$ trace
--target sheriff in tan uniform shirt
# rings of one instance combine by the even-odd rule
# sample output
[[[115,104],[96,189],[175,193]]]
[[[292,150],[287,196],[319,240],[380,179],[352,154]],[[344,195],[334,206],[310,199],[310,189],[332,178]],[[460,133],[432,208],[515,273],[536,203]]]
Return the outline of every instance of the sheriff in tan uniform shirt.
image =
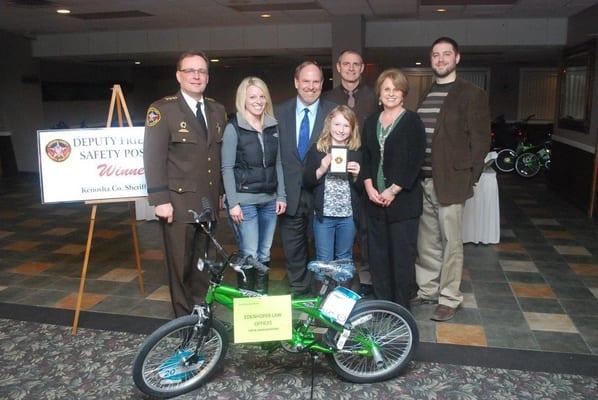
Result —
[[[144,164],[150,204],[156,206],[156,214],[161,220],[170,290],[174,312],[177,317],[188,314],[204,295],[208,285],[207,274],[198,271],[195,267],[198,258],[203,252],[204,241],[200,231],[192,222],[192,217],[188,210],[202,211],[202,197],[208,198],[213,208],[217,210],[221,193],[220,150],[226,116],[224,106],[202,95],[208,81],[208,61],[202,53],[187,53],[180,56],[176,75],[182,89],[175,95],[166,97],[151,104],[147,111],[144,144]]]

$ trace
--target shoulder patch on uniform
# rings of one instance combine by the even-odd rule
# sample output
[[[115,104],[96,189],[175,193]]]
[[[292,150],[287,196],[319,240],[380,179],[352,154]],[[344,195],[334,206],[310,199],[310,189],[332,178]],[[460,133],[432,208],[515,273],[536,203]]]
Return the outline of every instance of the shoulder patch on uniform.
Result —
[[[178,96],[167,96],[163,98],[164,100],[168,101],[172,101],[178,99]]]
[[[159,110],[155,107],[151,106],[148,110],[147,112],[146,121],[146,125],[150,127],[156,126],[160,121],[161,119],[161,114]]]

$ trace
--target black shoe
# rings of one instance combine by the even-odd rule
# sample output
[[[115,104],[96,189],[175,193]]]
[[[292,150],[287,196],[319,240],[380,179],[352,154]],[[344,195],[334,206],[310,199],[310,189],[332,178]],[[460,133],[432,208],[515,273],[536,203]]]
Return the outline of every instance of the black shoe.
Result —
[[[257,271],[256,273],[255,280],[255,291],[262,294],[268,294],[269,281],[269,277],[268,273],[265,273]]]
[[[359,295],[364,298],[373,296],[374,292],[373,287],[373,285],[369,284],[361,284],[359,290]]]

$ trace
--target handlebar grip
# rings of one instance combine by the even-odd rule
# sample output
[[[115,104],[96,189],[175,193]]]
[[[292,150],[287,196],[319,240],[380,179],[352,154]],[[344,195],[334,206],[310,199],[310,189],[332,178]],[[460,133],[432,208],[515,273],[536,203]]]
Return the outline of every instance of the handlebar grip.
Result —
[[[213,210],[210,203],[209,199],[206,197],[202,197],[201,201],[202,207],[203,208],[202,215],[206,215],[205,216],[206,219],[210,219],[212,218]]]
[[[206,222],[212,219],[213,215],[213,210],[210,203],[209,199],[206,197],[202,197],[201,200],[202,208],[202,212],[198,214],[195,210],[189,209],[188,212],[192,214],[195,222],[198,223]]]

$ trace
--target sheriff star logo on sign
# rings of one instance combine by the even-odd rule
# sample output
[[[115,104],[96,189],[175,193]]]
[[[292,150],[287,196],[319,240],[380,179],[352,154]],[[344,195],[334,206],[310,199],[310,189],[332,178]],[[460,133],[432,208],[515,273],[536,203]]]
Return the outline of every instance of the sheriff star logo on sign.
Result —
[[[50,159],[56,162],[62,162],[66,160],[70,156],[71,152],[71,145],[63,139],[54,139],[47,144],[45,149],[46,153]]]

